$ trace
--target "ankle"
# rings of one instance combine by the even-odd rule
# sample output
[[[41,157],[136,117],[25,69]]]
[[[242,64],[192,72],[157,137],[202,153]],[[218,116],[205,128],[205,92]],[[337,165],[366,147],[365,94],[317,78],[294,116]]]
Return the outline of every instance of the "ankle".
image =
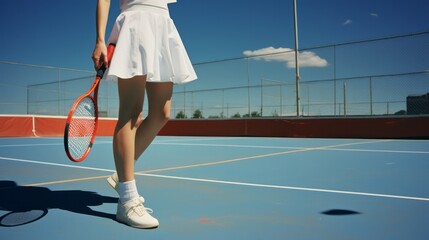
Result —
[[[138,193],[135,180],[131,180],[133,181],[121,182],[119,182],[118,185],[119,197],[121,202],[123,203],[128,201],[139,197],[139,193]]]

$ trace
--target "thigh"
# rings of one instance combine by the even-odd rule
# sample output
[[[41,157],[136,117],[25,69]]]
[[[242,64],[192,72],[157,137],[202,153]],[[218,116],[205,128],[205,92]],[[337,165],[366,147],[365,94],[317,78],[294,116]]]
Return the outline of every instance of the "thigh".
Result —
[[[130,79],[118,79],[118,84],[119,106],[119,119],[128,120],[132,118],[137,118],[142,110],[144,98],[146,82],[146,76],[137,76]]]
[[[169,116],[171,101],[173,90],[173,83],[169,82],[161,83],[148,82],[146,85],[147,94],[148,100],[149,114],[161,114]]]

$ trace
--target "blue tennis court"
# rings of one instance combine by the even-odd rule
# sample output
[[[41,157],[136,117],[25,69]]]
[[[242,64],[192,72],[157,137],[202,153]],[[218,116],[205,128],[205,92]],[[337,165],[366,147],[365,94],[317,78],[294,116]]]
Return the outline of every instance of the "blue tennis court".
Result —
[[[114,170],[110,137],[98,137],[92,152],[84,162],[74,164],[64,155],[62,138],[0,138],[0,239],[27,239],[35,237],[42,239],[259,239],[429,239],[429,191],[425,184],[429,179],[429,140],[339,139],[260,138],[240,137],[156,137],[156,139],[136,166],[139,191],[146,199],[146,206],[154,209],[154,216],[160,220],[160,228],[149,230],[135,229],[116,222],[115,218],[117,198],[116,192],[109,187],[105,180]]]

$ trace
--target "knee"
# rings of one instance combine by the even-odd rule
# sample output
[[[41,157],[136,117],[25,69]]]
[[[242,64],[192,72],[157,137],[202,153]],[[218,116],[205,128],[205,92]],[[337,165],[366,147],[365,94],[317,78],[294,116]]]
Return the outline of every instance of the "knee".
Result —
[[[170,120],[170,113],[169,111],[167,112],[163,112],[160,117],[160,122],[163,126],[164,125]]]
[[[140,128],[139,127],[142,123],[143,121],[142,116],[142,112],[140,112],[140,113],[136,120],[135,121],[134,127],[136,128]]]
[[[164,126],[170,119],[170,112],[164,111],[162,111],[158,113],[149,113],[148,118],[149,119],[153,120],[151,121],[156,121],[160,126]]]
[[[124,109],[120,109],[118,119],[118,125],[122,127],[126,125],[130,125],[131,129],[135,129],[138,128],[141,123],[142,120],[141,119],[142,115],[141,108],[137,107],[134,109],[127,109],[127,111],[124,111]]]

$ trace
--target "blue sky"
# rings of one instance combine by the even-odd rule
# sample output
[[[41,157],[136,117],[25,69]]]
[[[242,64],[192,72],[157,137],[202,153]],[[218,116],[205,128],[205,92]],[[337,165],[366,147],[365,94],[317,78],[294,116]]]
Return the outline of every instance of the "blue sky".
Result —
[[[178,29],[193,63],[197,63],[249,56],[259,53],[270,53],[294,48],[293,7],[293,0],[178,0],[178,3],[170,5],[171,15]],[[0,61],[6,61],[87,70],[92,70],[91,55],[95,40],[95,14],[96,0],[75,0],[71,1],[55,0],[0,0]],[[300,49],[420,32],[429,31],[429,0],[297,0],[298,6],[299,43]],[[337,77],[363,76],[429,70],[427,37],[423,38],[416,37],[409,40],[397,40],[380,45],[370,44],[337,49]],[[188,90],[218,88],[259,84],[265,78],[294,83],[293,57],[289,54],[270,58],[255,58],[249,62],[249,70],[243,60],[230,61],[208,65],[197,65],[196,70],[200,80],[185,86]],[[303,67],[301,74],[303,80],[333,79],[333,66],[332,49],[319,49],[309,51],[301,56]],[[12,77],[20,76],[20,81],[12,84],[23,85],[50,81],[54,81],[59,76],[55,71],[33,70],[28,74],[10,66]],[[219,102],[210,103],[205,92],[191,96],[193,100],[185,99],[199,104],[219,106]],[[119,12],[119,0],[112,0],[107,34]],[[225,105],[228,98],[232,106],[241,100],[237,96],[243,96],[248,93],[225,92]],[[260,100],[259,92],[251,93],[251,104],[257,106]],[[9,67],[3,65],[0,83],[4,85]],[[78,77],[65,71],[60,74],[62,79]],[[348,94],[359,100],[363,94],[355,93]],[[212,101],[219,101],[219,93],[213,93]],[[400,98],[416,93],[412,91],[401,94]],[[310,87],[301,92],[310,95]],[[421,88],[423,93],[428,90],[427,84]],[[293,105],[293,97],[289,100],[282,99]],[[1,95],[14,94],[13,90]],[[20,89],[21,93],[26,95],[25,89]],[[175,98],[182,102],[180,94]],[[311,97],[318,97],[313,92]],[[331,90],[326,90],[329,96]]]
[[[178,0],[178,3],[171,5],[171,14],[186,46],[193,63],[243,56],[243,51],[260,49],[272,46],[276,48],[293,48],[293,27],[292,0]],[[0,28],[2,33],[0,37],[0,60],[92,70],[90,57],[95,37],[94,15],[96,0],[77,0],[69,1],[47,0],[15,0],[11,1],[1,0],[0,5]],[[429,30],[429,2],[425,0],[409,0],[405,1],[377,0],[298,0],[299,34],[301,48],[372,38]],[[110,27],[119,11],[117,0],[112,0],[110,19]]]

